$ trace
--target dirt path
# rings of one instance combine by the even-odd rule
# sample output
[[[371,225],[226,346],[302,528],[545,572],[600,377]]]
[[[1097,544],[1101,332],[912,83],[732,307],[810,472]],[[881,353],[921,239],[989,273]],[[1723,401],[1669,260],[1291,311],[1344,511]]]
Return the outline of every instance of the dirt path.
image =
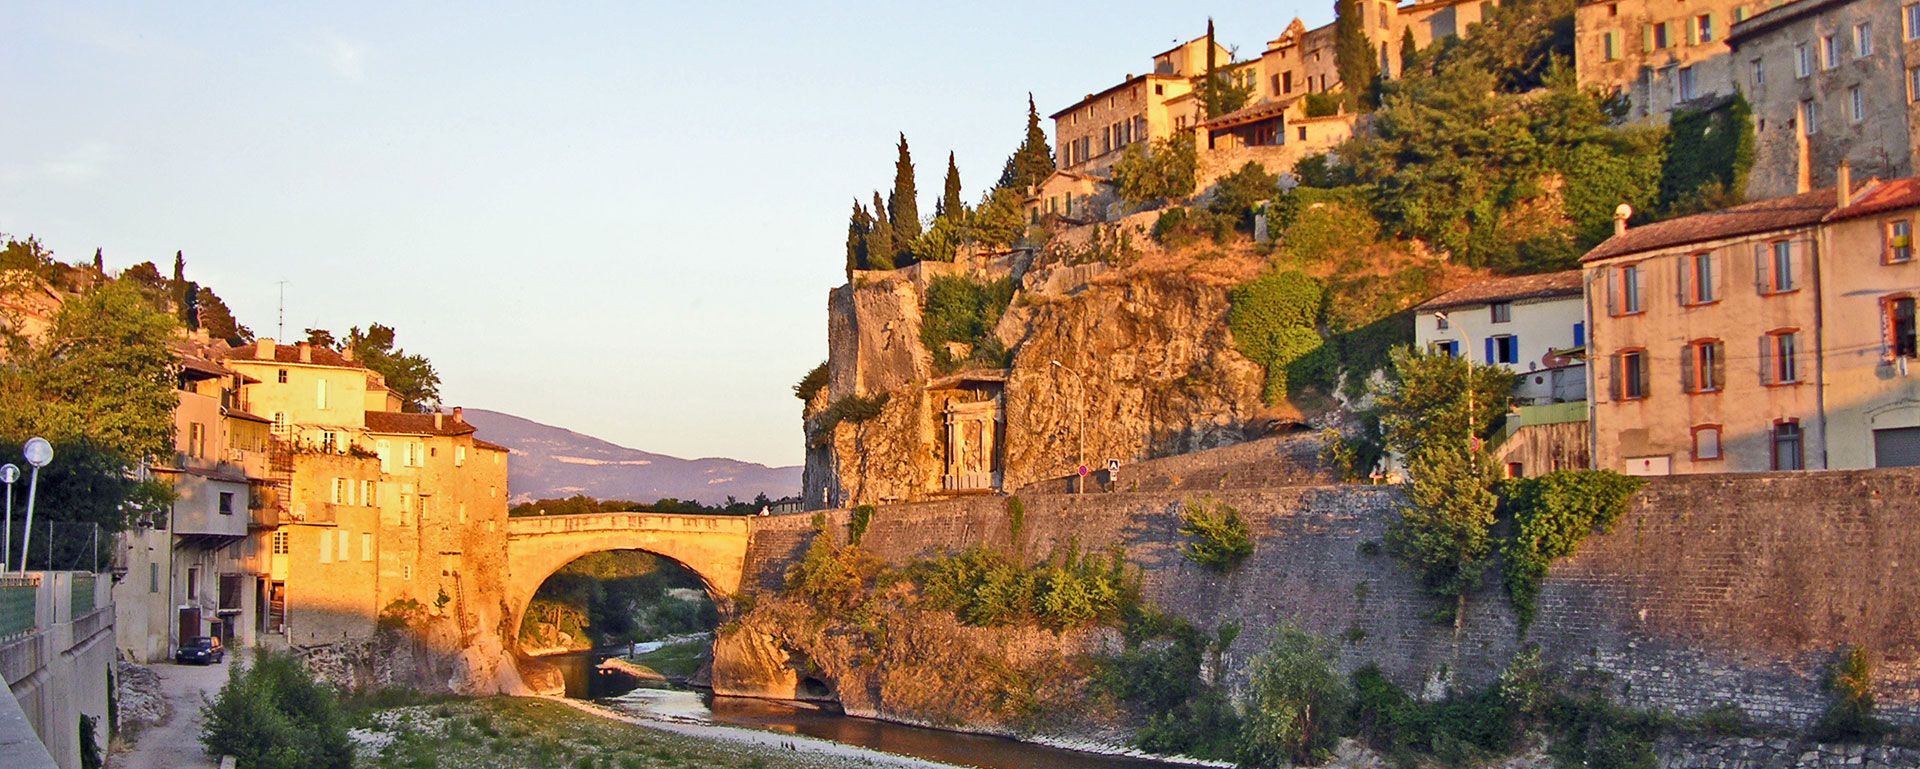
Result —
[[[207,756],[200,743],[202,695],[211,698],[227,680],[229,662],[203,666],[190,666],[161,663],[150,666],[160,679],[161,692],[173,712],[166,722],[149,728],[140,734],[132,750],[111,756],[108,763],[110,769],[216,769],[218,763]]]

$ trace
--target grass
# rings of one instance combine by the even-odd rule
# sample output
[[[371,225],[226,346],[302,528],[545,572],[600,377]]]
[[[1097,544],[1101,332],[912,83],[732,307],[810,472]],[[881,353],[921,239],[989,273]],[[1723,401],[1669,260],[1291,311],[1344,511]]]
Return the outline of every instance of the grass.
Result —
[[[663,646],[651,652],[623,657],[627,661],[651,669],[669,678],[690,678],[711,655],[712,642],[706,638]]]
[[[596,716],[562,703],[532,698],[493,697],[470,699],[444,699],[431,703],[362,711],[353,734],[361,742],[354,766],[376,769],[501,769],[538,766],[595,769],[653,769],[704,767],[754,769],[775,766],[839,769],[860,766],[862,760],[680,735]],[[374,748],[364,735],[392,738],[383,748]]]

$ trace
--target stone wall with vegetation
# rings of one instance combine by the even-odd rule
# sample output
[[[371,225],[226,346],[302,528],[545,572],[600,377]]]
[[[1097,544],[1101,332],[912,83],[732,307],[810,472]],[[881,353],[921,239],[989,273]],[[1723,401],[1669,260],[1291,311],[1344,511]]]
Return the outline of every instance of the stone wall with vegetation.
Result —
[[[1487,685],[1530,643],[1554,669],[1600,676],[1615,699],[1628,706],[1691,716],[1738,711],[1743,722],[1796,730],[1813,726],[1833,701],[1827,680],[1846,649],[1861,648],[1870,661],[1879,717],[1893,724],[1920,725],[1920,600],[1920,523],[1920,473],[1902,470],[1660,478],[1639,491],[1610,533],[1589,536],[1575,555],[1555,562],[1538,595],[1536,619],[1523,635],[1495,572],[1471,598],[1460,631],[1427,619],[1439,606],[1380,545],[1402,496],[1398,488],[1363,486],[1217,490],[1212,495],[1240,510],[1253,531],[1254,553],[1236,569],[1222,573],[1183,557],[1182,508],[1198,491],[1023,496],[1017,546],[1035,555],[1070,547],[1095,551],[1117,544],[1140,570],[1143,600],[1208,632],[1236,622],[1242,631],[1224,648],[1224,678],[1238,695],[1247,691],[1249,665],[1279,623],[1292,622],[1333,643],[1339,668],[1347,672],[1372,664],[1409,692],[1438,692],[1444,682]],[[860,538],[862,550],[895,564],[979,545],[1013,549],[1017,536],[1005,497],[974,497],[878,508]],[[758,593],[770,597],[814,536],[805,515],[758,520],[747,572]],[[844,538],[850,516],[838,510],[823,519]]]

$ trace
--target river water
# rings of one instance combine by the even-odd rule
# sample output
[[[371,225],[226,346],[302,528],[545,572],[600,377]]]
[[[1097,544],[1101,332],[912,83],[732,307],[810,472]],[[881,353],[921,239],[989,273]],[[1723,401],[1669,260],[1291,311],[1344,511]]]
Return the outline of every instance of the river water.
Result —
[[[622,672],[598,669],[597,664],[611,655],[603,652],[582,652],[541,658],[561,668],[569,697],[591,699],[607,707],[644,718],[684,722],[733,725],[803,735],[923,759],[985,769],[1191,769],[1189,765],[1124,756],[1114,756],[1062,749],[999,737],[946,731],[846,716],[834,710],[748,698],[723,697],[684,688],[642,688],[639,680]]]

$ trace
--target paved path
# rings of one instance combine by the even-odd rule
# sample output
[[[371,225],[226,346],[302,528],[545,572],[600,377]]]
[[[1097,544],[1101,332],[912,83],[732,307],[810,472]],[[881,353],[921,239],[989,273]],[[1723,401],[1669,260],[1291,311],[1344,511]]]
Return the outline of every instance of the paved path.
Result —
[[[216,769],[218,764],[206,755],[200,743],[202,695],[211,698],[226,681],[231,658],[221,663],[203,666],[193,666],[159,663],[150,666],[160,677],[162,695],[171,709],[171,715],[165,723],[148,728],[139,735],[131,751],[109,757],[110,769]]]

